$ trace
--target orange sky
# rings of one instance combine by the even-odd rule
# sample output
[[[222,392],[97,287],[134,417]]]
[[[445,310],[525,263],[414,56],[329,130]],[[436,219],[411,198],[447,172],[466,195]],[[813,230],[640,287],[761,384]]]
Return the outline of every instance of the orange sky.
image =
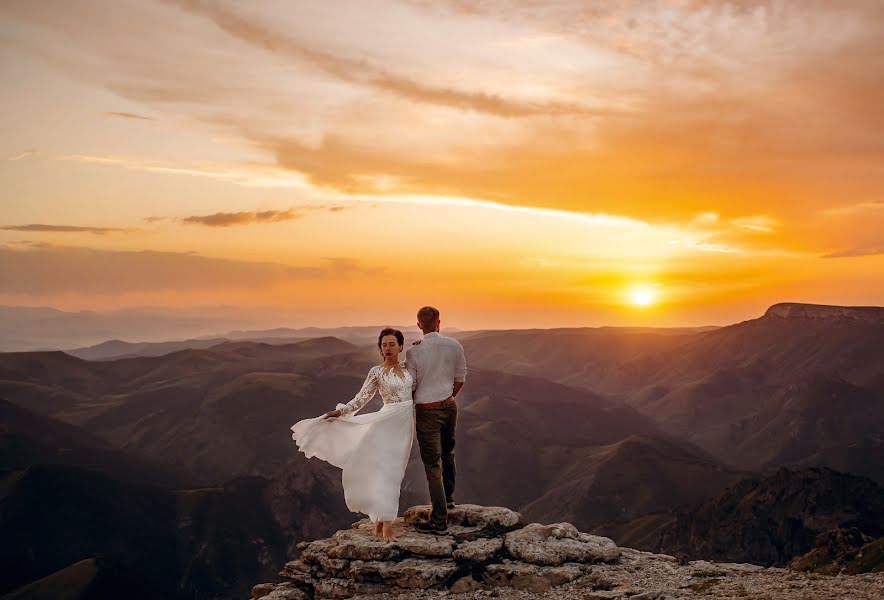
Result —
[[[875,0],[546,2],[458,1],[249,2],[127,1],[36,2],[8,0],[0,4],[0,121],[0,304],[96,309],[143,305],[278,307],[288,326],[409,322],[418,305],[439,305],[451,325],[467,328],[621,324],[668,325],[724,324],[758,316],[770,303],[793,301],[854,305],[884,305],[884,4]]]

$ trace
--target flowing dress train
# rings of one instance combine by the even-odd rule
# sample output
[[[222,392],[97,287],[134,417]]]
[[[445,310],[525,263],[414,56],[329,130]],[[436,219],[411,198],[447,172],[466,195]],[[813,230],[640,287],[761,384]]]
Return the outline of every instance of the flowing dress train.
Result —
[[[372,522],[394,520],[398,514],[401,484],[412,447],[415,426],[412,394],[413,378],[403,365],[401,378],[393,369],[375,366],[370,371],[359,393],[348,404],[338,404],[336,408],[342,411],[342,417],[325,419],[321,416],[300,421],[291,427],[293,439],[307,458],[316,457],[342,469],[342,480],[346,505],[351,511],[367,514]],[[379,411],[359,415],[355,414],[370,401],[377,391],[385,402]]]

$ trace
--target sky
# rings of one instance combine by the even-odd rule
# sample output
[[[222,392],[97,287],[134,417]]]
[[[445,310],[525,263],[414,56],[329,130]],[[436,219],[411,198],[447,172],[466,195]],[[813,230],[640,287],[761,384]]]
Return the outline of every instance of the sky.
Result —
[[[183,0],[54,1],[0,1],[0,304],[100,311],[135,306],[187,307],[224,306],[279,311],[281,326],[410,323],[418,307],[431,303],[442,311],[444,323],[462,328],[628,325],[674,326],[728,324],[760,316],[773,303],[788,301],[844,305],[884,305],[884,12],[879,0],[623,0],[618,2],[413,0],[199,2]]]

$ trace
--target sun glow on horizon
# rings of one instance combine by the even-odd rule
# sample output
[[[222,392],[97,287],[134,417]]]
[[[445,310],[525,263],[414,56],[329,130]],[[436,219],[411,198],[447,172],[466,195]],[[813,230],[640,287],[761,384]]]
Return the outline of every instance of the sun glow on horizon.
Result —
[[[655,302],[657,298],[657,294],[656,290],[649,286],[635,286],[629,290],[628,298],[631,305],[644,307],[649,306]]]

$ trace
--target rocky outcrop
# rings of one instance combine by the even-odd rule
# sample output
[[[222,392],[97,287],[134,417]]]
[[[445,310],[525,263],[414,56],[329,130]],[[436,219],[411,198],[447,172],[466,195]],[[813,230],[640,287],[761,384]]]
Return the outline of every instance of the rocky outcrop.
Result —
[[[804,555],[794,558],[789,564],[790,568],[800,571],[831,575],[884,571],[884,537],[874,540],[855,527],[841,529],[835,529],[819,534],[816,539],[814,548]]]
[[[479,581],[470,574],[457,577],[450,587],[427,589],[391,587],[382,583],[354,582],[343,584],[329,580],[318,581],[315,598],[344,597],[355,592],[361,600],[429,600],[444,597],[450,600],[481,600],[491,597],[501,600],[660,600],[711,598],[732,600],[736,598],[791,600],[805,600],[809,598],[849,598],[853,600],[880,600],[884,595],[884,572],[849,576],[831,576],[746,564],[699,561],[681,561],[671,556],[622,548],[617,561],[588,564],[566,564],[554,567],[543,567],[506,558],[486,565],[484,573],[487,580]],[[293,580],[280,584],[263,584],[254,588],[253,598],[284,600],[307,600],[311,590]],[[312,572],[312,568],[298,560],[288,564],[300,572]]]
[[[286,564],[281,574],[287,581],[280,584],[260,584],[253,589],[253,598],[267,599],[345,598],[357,595],[404,592],[410,590],[447,590],[454,593],[473,591],[485,588],[510,588],[539,592],[576,580],[587,574],[593,563],[617,561],[621,551],[610,539],[579,532],[573,525],[566,523],[550,525],[526,524],[520,514],[505,508],[461,505],[449,512],[449,535],[439,536],[417,533],[411,525],[429,514],[429,506],[413,507],[394,523],[395,542],[387,543],[374,537],[374,525],[368,520],[359,521],[349,530],[339,531],[330,538],[299,544],[300,558]]]
[[[780,303],[770,306],[764,316],[793,319],[810,319],[845,320],[879,322],[884,321],[884,307],[869,306],[865,307],[852,307],[795,303]]]

